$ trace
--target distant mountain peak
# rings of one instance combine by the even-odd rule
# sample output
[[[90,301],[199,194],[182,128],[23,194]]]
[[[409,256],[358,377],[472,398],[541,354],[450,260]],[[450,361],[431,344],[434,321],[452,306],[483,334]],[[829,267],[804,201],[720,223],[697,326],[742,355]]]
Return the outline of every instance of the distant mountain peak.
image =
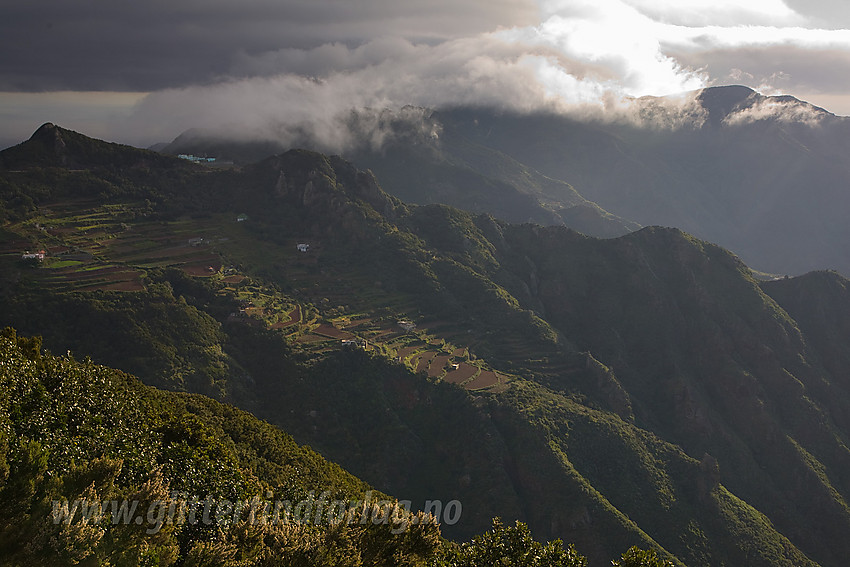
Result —
[[[30,139],[39,137],[44,135],[48,133],[52,133],[57,130],[57,126],[51,122],[46,122],[39,127],[33,134]]]
[[[157,163],[164,164],[168,162],[177,163],[182,161],[130,146],[103,141],[61,127],[51,122],[46,122],[37,129],[27,141],[0,152],[0,168],[13,169],[25,169],[33,167],[63,167],[80,168],[103,167],[112,168],[142,166]]]
[[[707,87],[701,90],[701,96],[706,97],[737,97],[740,99],[750,96],[754,94],[758,94],[757,91],[744,85],[723,85],[719,86]]]
[[[741,85],[731,85],[729,86],[723,86],[706,88],[699,92],[698,99],[703,107],[708,113],[708,120],[711,125],[720,125],[724,119],[735,111],[751,102],[756,97],[761,96],[754,90],[748,87]]]
[[[789,95],[764,95],[749,87],[741,85],[732,85],[705,88],[698,92],[697,99],[708,114],[708,123],[712,126],[745,123],[761,120],[776,119],[781,121],[807,123],[816,122],[835,115],[824,109]]]

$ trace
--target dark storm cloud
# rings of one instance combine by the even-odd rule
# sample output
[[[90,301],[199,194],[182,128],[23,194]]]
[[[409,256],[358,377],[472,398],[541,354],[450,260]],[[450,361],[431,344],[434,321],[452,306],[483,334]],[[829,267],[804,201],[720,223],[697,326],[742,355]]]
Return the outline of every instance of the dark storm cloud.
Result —
[[[449,0],[402,2],[387,0],[254,0],[247,2],[216,0],[148,0],[143,2],[42,0],[15,2],[5,0],[0,3],[0,53],[0,91],[81,90],[121,90],[142,91],[214,82],[225,77],[244,76],[259,70],[255,64],[244,65],[285,49],[306,49],[337,42],[353,47],[377,37],[394,36],[431,44],[480,33],[502,26],[533,24],[537,10],[532,1]]]
[[[286,139],[292,131],[307,132],[331,149],[350,143],[340,125],[353,109],[481,105],[520,111],[547,109],[616,119],[643,120],[646,113],[633,104],[634,97],[680,93],[712,84],[744,83],[768,92],[825,94],[823,99],[838,103],[850,84],[850,34],[845,23],[819,24],[832,10],[844,15],[843,4],[794,0],[471,0],[157,0],[135,2],[124,0],[0,0],[0,134],[27,136],[46,119],[114,140],[147,143],[171,139],[187,127],[204,127],[251,139]],[[691,118],[692,102],[686,96],[661,113],[665,127]]]

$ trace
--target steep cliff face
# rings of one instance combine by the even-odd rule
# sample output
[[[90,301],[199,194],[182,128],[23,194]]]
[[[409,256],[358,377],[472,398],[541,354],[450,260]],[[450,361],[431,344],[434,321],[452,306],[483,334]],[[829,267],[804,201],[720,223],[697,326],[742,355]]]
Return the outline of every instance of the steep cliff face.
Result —
[[[804,336],[810,354],[808,360],[826,377],[814,383],[818,386],[818,398],[820,402],[830,404],[830,418],[845,431],[850,424],[850,417],[845,410],[850,399],[850,379],[847,370],[850,366],[850,350],[847,346],[850,335],[850,281],[835,272],[814,272],[795,278],[785,278],[760,283],[762,289],[791,315]]]
[[[609,366],[629,397],[635,416],[635,423],[682,447],[688,454],[697,457],[708,454],[719,463],[719,478],[726,487],[771,517],[776,526],[828,563],[835,562],[843,551],[820,555],[822,546],[850,527],[845,499],[850,493],[850,483],[843,471],[850,470],[850,452],[842,439],[849,405],[845,382],[846,347],[841,347],[838,338],[848,336],[844,318],[849,304],[845,279],[833,274],[758,284],[739,260],[721,248],[697,240],[675,229],[648,228],[616,240],[598,241],[556,231],[515,227],[505,236],[515,253],[519,247],[535,262],[539,293],[532,298],[544,305],[548,321],[578,346]],[[531,283],[526,259],[502,257]],[[798,518],[812,514],[812,520],[801,525]],[[821,324],[818,314],[831,313]],[[792,314],[804,314],[798,323]]]
[[[300,210],[301,221],[310,224],[310,230],[319,233],[328,233],[334,231],[334,226],[343,222],[346,230],[354,230],[358,223],[354,218],[372,217],[376,222],[380,219],[395,220],[398,210],[404,210],[404,205],[381,190],[375,178],[371,173],[358,170],[349,163],[338,157],[330,157],[304,150],[291,150],[246,168],[237,195],[249,200],[258,214],[268,214],[270,210],[276,210],[285,204]]]

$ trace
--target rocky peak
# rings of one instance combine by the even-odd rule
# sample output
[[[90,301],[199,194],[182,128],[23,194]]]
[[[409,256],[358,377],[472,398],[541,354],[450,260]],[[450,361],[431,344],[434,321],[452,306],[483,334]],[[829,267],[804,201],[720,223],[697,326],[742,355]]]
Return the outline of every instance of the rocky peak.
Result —
[[[761,96],[755,91],[748,87],[740,85],[731,85],[733,86],[711,87],[702,90],[698,95],[698,99],[703,107],[708,113],[708,121],[713,126],[719,126],[728,115],[754,99]]]

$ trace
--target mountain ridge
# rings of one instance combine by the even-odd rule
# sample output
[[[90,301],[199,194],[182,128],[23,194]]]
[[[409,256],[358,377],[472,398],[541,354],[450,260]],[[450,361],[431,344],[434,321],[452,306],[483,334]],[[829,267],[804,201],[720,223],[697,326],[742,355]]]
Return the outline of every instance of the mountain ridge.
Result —
[[[644,97],[610,113],[582,117],[540,111],[525,113],[470,107],[354,111],[338,125],[350,141],[341,153],[360,167],[372,169],[389,192],[412,204],[444,203],[477,213],[485,212],[507,221],[566,225],[593,236],[612,237],[649,225],[675,226],[734,251],[755,268],[770,274],[798,275],[811,270],[834,269],[850,274],[850,235],[843,220],[850,212],[850,199],[845,190],[850,174],[842,158],[850,148],[850,122],[824,109],[787,95],[763,95],[748,87],[735,85],[711,87],[672,97]],[[252,162],[295,145],[322,150],[323,144],[302,127],[300,138],[290,142],[228,142],[226,136],[186,132],[164,151],[170,153],[196,148],[201,152],[220,152]]]
[[[68,201],[68,194],[46,185],[41,166],[2,174],[4,208],[18,195],[30,196],[33,207],[17,212],[3,224],[2,323],[40,332],[51,349],[108,358],[149,382],[175,389],[201,391],[246,407],[313,446],[371,484],[394,493],[462,501],[469,524],[454,526],[461,537],[482,531],[494,514],[527,521],[538,537],[571,540],[597,566],[634,544],[653,548],[679,564],[839,565],[848,552],[841,536],[850,521],[847,505],[847,389],[842,376],[848,359],[842,345],[846,280],[837,274],[826,276],[833,293],[821,294],[806,277],[759,283],[742,261],[728,251],[673,228],[649,227],[615,239],[595,239],[561,226],[516,225],[440,205],[410,206],[384,193],[375,177],[338,158],[296,150],[244,168],[220,171],[180,162],[181,184],[153,170],[105,198]],[[60,252],[37,267],[21,263],[21,244],[89,251],[90,258],[62,261]],[[775,299],[784,284],[809,291],[824,302],[815,310],[807,296]],[[835,314],[825,337],[808,336],[820,312]],[[132,290],[112,288],[115,274],[138,278]],[[479,389],[474,375],[496,377]],[[368,351],[341,340],[366,340]],[[401,329],[399,321],[414,323],[412,332]]]
[[[429,109],[407,107],[397,112],[385,110],[377,113],[367,110],[352,113],[344,128],[351,128],[353,142],[341,154],[361,167],[374,171],[391,194],[413,204],[441,203],[476,212],[485,212],[512,222],[538,222],[544,224],[567,224],[578,230],[600,237],[618,236],[639,227],[636,223],[616,217],[581,196],[568,183],[546,177],[509,157],[482,146],[477,146],[455,136],[442,137],[437,133],[440,124],[433,121]],[[244,164],[258,161],[293,148],[324,148],[305,134],[304,139],[287,145],[276,142],[234,142],[213,133],[192,129],[181,134],[170,144],[160,150],[164,154],[193,153],[219,156]],[[371,139],[374,135],[383,138],[382,146],[375,152]]]
[[[850,208],[850,199],[844,190],[849,173],[841,157],[850,142],[850,121],[789,97],[765,97],[745,88],[714,87],[686,100],[653,99],[645,104],[648,115],[637,121],[580,120],[560,115],[495,113],[480,109],[454,109],[441,112],[443,127],[510,156],[552,178],[570,181],[583,196],[609,211],[644,225],[675,226],[734,251],[754,267],[767,272],[793,275],[816,269],[837,269],[846,273],[850,267],[842,220]],[[684,127],[664,127],[668,110],[683,115]]]

